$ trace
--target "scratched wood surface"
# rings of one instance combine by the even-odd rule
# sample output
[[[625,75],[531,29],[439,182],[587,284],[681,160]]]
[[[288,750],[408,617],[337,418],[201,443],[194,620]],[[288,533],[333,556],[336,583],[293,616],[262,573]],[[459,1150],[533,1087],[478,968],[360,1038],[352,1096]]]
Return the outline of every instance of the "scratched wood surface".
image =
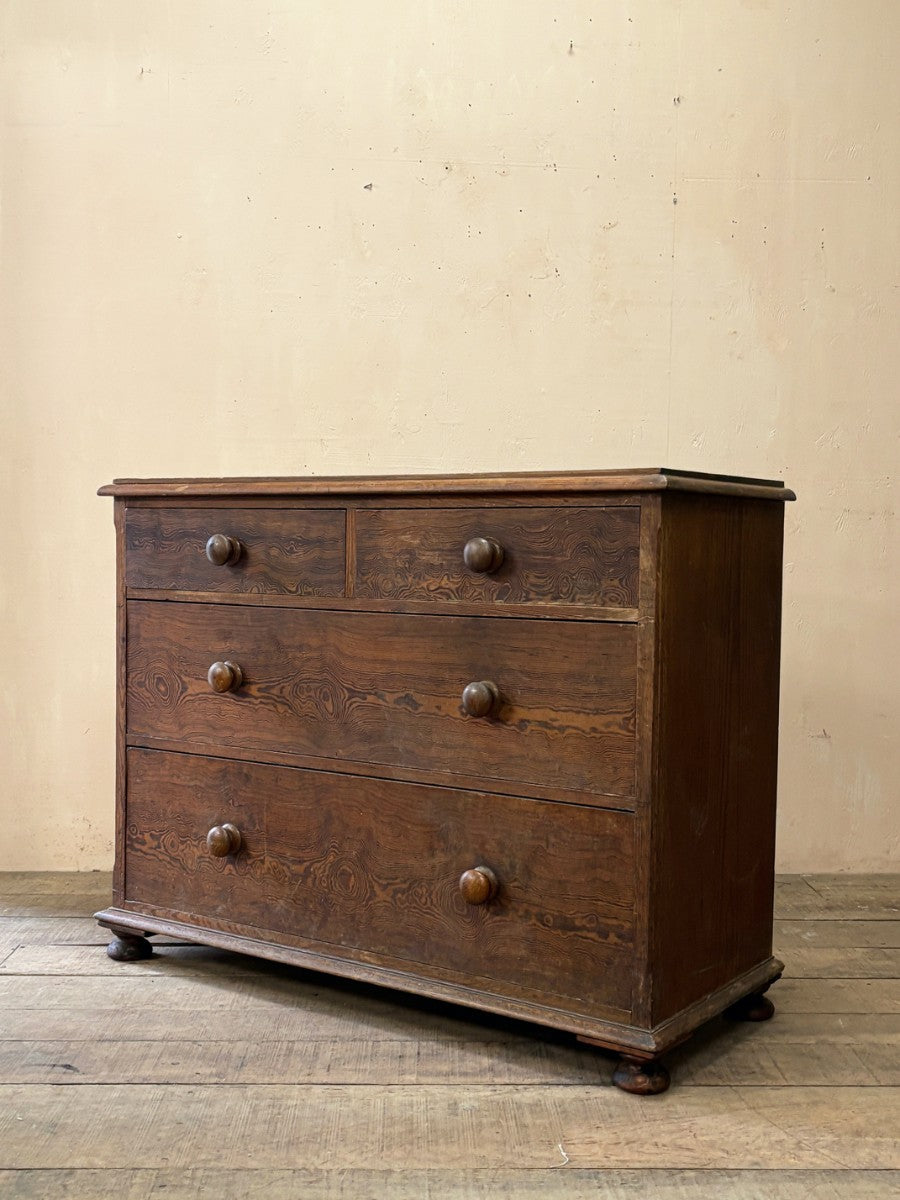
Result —
[[[396,599],[465,600],[498,603],[558,603],[637,608],[638,595],[640,507],[636,505],[618,507],[509,509],[436,508],[412,517],[408,509],[360,510],[356,516],[356,596]],[[490,537],[504,550],[501,566],[487,574],[477,574],[465,567],[462,547],[474,537]]]
[[[776,1019],[764,1025],[726,1026],[719,1018],[668,1057],[675,1068],[671,1092],[650,1100],[627,1096],[611,1086],[613,1058],[531,1025],[214,950],[156,940],[157,954],[145,963],[113,964],[89,912],[109,902],[109,876],[0,874],[0,1075],[0,1196],[14,1198],[268,1197],[493,1200],[499,1195],[536,1200],[631,1200],[648,1195],[665,1200],[881,1200],[900,1192],[900,877],[838,877],[779,880],[774,949],[788,963],[785,979],[775,985]]]
[[[273,766],[134,749],[129,750],[130,814],[126,848],[126,900],[288,933],[301,929],[311,945],[350,947],[457,972],[463,984],[475,979],[503,981],[533,989],[554,1006],[564,998],[615,1018],[630,1010],[633,943],[633,816],[591,807],[571,806],[568,820],[548,839],[546,802],[484,795]],[[458,888],[461,872],[483,865],[494,872],[499,886],[491,907],[465,903]],[[213,858],[206,849],[206,830],[224,821],[234,822],[242,837],[242,853],[233,859]],[[562,953],[559,930],[567,931]]]
[[[285,761],[296,753],[442,772],[441,783],[476,769],[487,787],[494,778],[634,798],[637,628],[628,624],[508,620],[499,632],[494,621],[479,618],[243,608],[238,606],[130,601],[128,605],[128,743],[151,746],[156,738],[171,741],[186,750],[227,749],[229,757],[252,758],[259,750],[279,753]],[[488,680],[495,684],[501,700],[490,717],[466,716],[460,698],[468,683]],[[218,660],[238,663],[244,682],[235,692],[216,693],[207,682],[208,667]]]
[[[345,580],[345,513],[343,509],[218,509],[131,507],[127,510],[125,528],[125,577],[128,588],[156,588],[176,590],[330,597],[343,595]],[[233,565],[217,566],[206,559],[206,542],[216,532],[240,541],[241,555]]]

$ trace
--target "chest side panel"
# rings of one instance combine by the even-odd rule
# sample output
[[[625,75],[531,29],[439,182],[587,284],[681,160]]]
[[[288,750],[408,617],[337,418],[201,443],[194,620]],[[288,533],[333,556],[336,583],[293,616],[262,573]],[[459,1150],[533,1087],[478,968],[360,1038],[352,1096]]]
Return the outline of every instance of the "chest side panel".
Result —
[[[651,914],[654,1017],[658,1022],[770,957],[772,944],[782,568],[783,504],[729,498],[666,496],[662,509],[657,646],[656,774],[652,805]]]

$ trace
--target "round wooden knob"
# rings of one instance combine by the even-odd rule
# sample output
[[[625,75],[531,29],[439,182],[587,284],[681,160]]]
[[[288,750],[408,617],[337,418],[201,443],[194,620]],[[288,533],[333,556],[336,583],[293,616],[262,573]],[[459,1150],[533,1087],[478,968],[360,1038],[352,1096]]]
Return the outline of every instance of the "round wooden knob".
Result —
[[[490,573],[498,569],[504,560],[504,550],[494,539],[482,537],[476,537],[469,540],[465,545],[463,555],[465,564],[468,569],[477,573]]]
[[[215,826],[209,830],[206,841],[210,853],[216,857],[224,857],[231,854],[235,854],[240,850],[242,843],[241,835],[237,827],[229,823],[219,826]]]
[[[459,887],[462,897],[467,904],[476,905],[484,904],[495,896],[499,888],[499,882],[494,872],[488,867],[481,865],[465,871],[461,876],[459,882]]]
[[[209,538],[205,548],[206,556],[211,563],[218,566],[232,565],[240,558],[242,551],[242,546],[239,540],[224,534],[216,533]]]
[[[498,707],[500,700],[500,695],[497,687],[492,681],[477,681],[467,685],[462,694],[462,706],[467,715],[474,717],[487,717]]]
[[[235,690],[243,684],[243,673],[241,669],[236,663],[228,661],[217,661],[210,666],[207,677],[210,685],[214,691],[222,693]]]

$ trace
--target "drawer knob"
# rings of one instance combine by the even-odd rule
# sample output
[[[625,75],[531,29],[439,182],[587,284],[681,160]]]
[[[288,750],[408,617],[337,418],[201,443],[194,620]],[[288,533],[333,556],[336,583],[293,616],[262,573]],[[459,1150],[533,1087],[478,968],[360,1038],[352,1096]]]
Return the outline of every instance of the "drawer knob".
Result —
[[[207,559],[213,564],[218,566],[233,565],[240,557],[243,549],[241,542],[237,539],[221,533],[215,533],[208,539],[205,549]]]
[[[489,716],[498,707],[500,700],[499,689],[492,681],[477,681],[467,685],[462,694],[462,706],[467,715],[478,718]]]
[[[466,871],[460,876],[459,887],[463,900],[469,905],[480,905],[486,903],[495,896],[499,888],[499,882],[496,875],[489,867],[481,865]]]
[[[235,690],[243,684],[243,671],[236,663],[228,661],[217,661],[210,666],[207,677],[210,685],[214,691],[221,693]]]
[[[215,826],[209,830],[206,840],[209,851],[214,857],[224,857],[231,854],[235,854],[240,850],[242,843],[242,838],[239,830],[233,824],[227,823],[220,826]]]
[[[463,555],[465,564],[468,569],[477,573],[490,573],[496,571],[502,563],[504,558],[503,548],[494,539],[482,537],[476,537],[469,540],[465,545]]]

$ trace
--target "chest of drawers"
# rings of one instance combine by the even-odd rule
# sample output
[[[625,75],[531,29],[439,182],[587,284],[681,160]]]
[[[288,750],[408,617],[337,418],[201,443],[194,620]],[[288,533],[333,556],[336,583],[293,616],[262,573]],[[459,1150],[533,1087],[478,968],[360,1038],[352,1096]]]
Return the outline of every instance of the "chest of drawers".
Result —
[[[119,960],[146,957],[153,932],[223,947],[532,1020],[621,1054],[614,1080],[627,1091],[661,1091],[669,1078],[658,1057],[720,1011],[762,1020],[773,1011],[764,993],[783,968],[771,953],[779,672],[783,503],[794,496],[778,482],[650,470],[558,474],[332,479],[119,480],[100,491],[114,497],[118,550],[118,710],[116,861],[112,905],[96,916],[114,935],[108,953]]]

